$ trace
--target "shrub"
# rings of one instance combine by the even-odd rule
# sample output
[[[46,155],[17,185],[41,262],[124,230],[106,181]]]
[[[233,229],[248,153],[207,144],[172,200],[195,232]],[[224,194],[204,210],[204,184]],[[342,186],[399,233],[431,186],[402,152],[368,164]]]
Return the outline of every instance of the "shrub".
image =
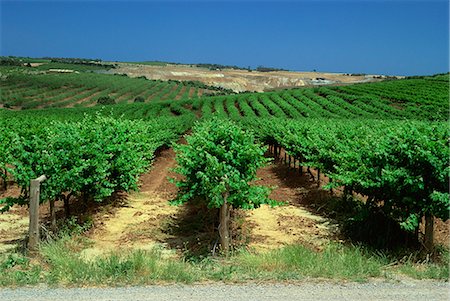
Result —
[[[98,97],[97,104],[102,105],[111,105],[116,104],[115,100],[112,98],[108,96],[103,96],[99,98]]]
[[[224,253],[228,253],[230,242],[229,221],[231,208],[253,209],[258,207],[262,204],[276,205],[276,202],[268,199],[269,189],[265,187],[250,184],[256,177],[256,171],[268,161],[264,156],[265,148],[255,142],[253,135],[232,122],[216,118],[199,124],[193,129],[193,134],[187,137],[187,144],[176,146],[178,167],[176,171],[185,177],[176,184],[180,188],[178,196],[174,203],[179,204],[198,199],[204,200],[209,208],[220,208],[220,219],[219,234],[221,238],[221,248]]]
[[[145,101],[145,99],[141,96],[139,96],[134,99],[134,103],[144,103]]]

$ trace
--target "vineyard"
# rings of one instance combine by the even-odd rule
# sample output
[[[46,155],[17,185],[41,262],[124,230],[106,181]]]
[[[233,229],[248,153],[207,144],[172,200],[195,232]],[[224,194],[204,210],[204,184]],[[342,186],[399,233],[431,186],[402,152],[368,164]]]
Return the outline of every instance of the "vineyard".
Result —
[[[227,201],[232,208],[253,209],[264,203],[281,205],[267,198],[268,192],[264,187],[246,185],[255,180],[255,172],[265,164],[264,152],[268,151],[277,158],[283,154],[300,174],[309,172],[312,177],[326,177],[327,183],[320,189],[339,192],[344,199],[359,198],[368,212],[376,212],[418,237],[420,225],[425,220],[424,244],[429,251],[432,247],[434,218],[448,220],[450,206],[448,186],[450,169],[448,162],[450,155],[448,142],[449,90],[449,74],[361,84],[294,89],[263,93],[248,93],[205,96],[204,92],[225,94],[221,91],[197,86],[193,83],[167,82],[92,72],[84,67],[68,74],[48,73],[41,65],[35,70],[23,67],[1,67],[0,132],[0,173],[3,190],[12,185],[20,188],[20,195],[3,198],[1,211],[7,211],[16,204],[27,204],[30,193],[30,180],[44,174],[49,178],[41,186],[41,202],[50,202],[50,209],[59,201],[63,202],[66,216],[70,217],[73,204],[101,203],[119,191],[139,190],[139,176],[149,170],[159,149],[172,146],[193,129],[194,133],[187,137],[187,145],[176,147],[179,170],[187,180],[177,182],[179,189],[178,204],[201,198],[207,200],[208,208],[220,208],[225,222],[229,217]],[[112,97],[116,105],[96,106],[99,97]],[[356,216],[351,220],[355,228],[361,227],[364,217]],[[49,218],[51,226],[56,232],[56,215],[53,208]],[[230,235],[222,222],[219,230],[221,237]],[[229,242],[222,239],[221,244],[229,248]]]
[[[0,74],[4,74],[0,83],[0,87],[2,95],[0,103],[6,108],[29,109],[67,107],[87,107],[95,105],[98,99],[105,96],[113,98],[117,104],[126,103],[185,99],[198,98],[204,94],[213,94],[218,93],[218,88],[210,87],[200,83],[192,82],[185,83],[176,81],[147,80],[143,77],[139,78],[130,78],[125,75],[113,75],[100,73],[106,70],[92,70],[67,64],[50,63],[33,68],[23,69],[25,68],[0,67]],[[63,71],[72,71],[66,73]]]
[[[407,79],[336,87],[325,87],[294,89],[267,93],[247,93],[204,97],[213,94],[225,94],[230,92],[195,82],[162,81],[107,74],[98,74],[84,66],[55,63],[51,63],[32,68],[0,67],[1,78],[0,83],[1,95],[0,102],[5,108],[20,109],[38,109],[42,108],[89,107],[96,105],[98,100],[103,97],[109,97],[117,104],[129,104],[139,102],[148,103],[153,107],[165,108],[172,106],[172,115],[179,115],[182,109],[190,110],[204,117],[214,114],[223,117],[239,118],[244,117],[260,117],[297,118],[310,117],[337,118],[445,120],[449,113],[448,102],[448,75]],[[65,74],[45,72],[58,66],[80,71]],[[142,111],[144,107],[126,109],[132,111]],[[162,114],[168,113],[164,109]]]
[[[429,99],[418,99],[415,94],[393,94],[389,96],[379,96],[378,89],[384,90],[382,84],[365,84],[341,87],[323,87],[311,89],[298,89],[276,92],[240,95],[232,95],[198,99],[192,102],[192,108],[201,110],[202,116],[216,115],[236,119],[243,117],[254,118],[266,118],[270,117],[296,119],[309,117],[314,118],[341,119],[401,119],[436,120],[445,120],[449,112],[446,100],[448,96],[446,89],[446,83],[429,80],[411,80],[410,87],[416,85],[426,87],[435,86],[437,90]]]

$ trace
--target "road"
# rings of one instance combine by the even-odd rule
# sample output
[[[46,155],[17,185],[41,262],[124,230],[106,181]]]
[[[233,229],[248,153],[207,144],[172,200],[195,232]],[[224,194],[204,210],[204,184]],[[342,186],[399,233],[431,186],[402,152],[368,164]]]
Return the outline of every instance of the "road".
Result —
[[[143,300],[159,300],[163,301],[176,300],[185,300],[244,301],[255,300],[262,301],[269,300],[273,301],[302,300],[394,300],[398,301],[403,300],[407,301],[424,300],[450,300],[449,284],[444,282],[422,281],[409,281],[401,283],[373,282],[360,284],[356,283],[337,284],[325,283],[271,284],[212,284],[190,285],[162,285],[139,287],[100,288],[52,288],[44,287],[9,289],[0,289],[0,300],[5,301],[12,300],[16,301],[65,300],[75,301],[88,300],[124,300],[128,301]]]

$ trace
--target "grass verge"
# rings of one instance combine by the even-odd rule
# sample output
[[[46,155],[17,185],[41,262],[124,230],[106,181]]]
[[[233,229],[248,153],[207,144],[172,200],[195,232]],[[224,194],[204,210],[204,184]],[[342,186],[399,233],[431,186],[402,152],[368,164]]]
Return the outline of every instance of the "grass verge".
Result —
[[[90,242],[78,235],[78,237],[66,237],[41,245],[40,256],[31,261],[26,257],[15,253],[2,257],[0,263],[0,286],[18,286],[45,283],[51,285],[74,286],[106,285],[110,286],[164,283],[188,283],[208,281],[240,282],[254,280],[262,281],[279,280],[297,280],[315,278],[322,278],[336,280],[365,281],[372,277],[392,278],[392,275],[404,275],[419,279],[433,279],[448,280],[449,275],[448,262],[448,251],[443,264],[427,263],[416,264],[410,261],[396,263],[383,254],[372,252],[361,247],[331,244],[320,253],[299,245],[288,246],[271,252],[255,254],[247,251],[238,252],[226,259],[213,257],[193,258],[187,259],[169,254],[161,248],[155,248],[149,251],[127,251],[111,253],[88,260],[83,257],[81,250]]]

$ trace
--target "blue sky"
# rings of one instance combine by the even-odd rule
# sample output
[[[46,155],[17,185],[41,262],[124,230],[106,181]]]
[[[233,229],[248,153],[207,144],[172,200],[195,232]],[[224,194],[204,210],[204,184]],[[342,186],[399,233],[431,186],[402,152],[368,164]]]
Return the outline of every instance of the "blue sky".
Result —
[[[409,75],[449,72],[449,5],[447,0],[422,1],[391,0],[353,1],[226,1],[109,1],[1,1],[1,55],[99,58],[106,60],[135,61],[158,60],[188,63],[214,63],[256,67],[260,65],[303,71],[313,70],[335,72],[368,73]]]

